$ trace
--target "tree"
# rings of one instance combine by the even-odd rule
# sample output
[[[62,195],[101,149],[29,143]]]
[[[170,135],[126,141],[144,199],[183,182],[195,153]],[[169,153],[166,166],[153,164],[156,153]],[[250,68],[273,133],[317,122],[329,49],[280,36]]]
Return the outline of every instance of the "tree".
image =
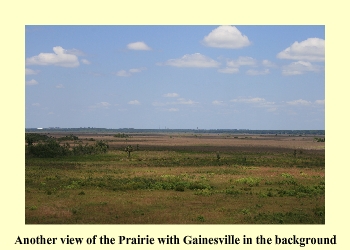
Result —
[[[130,158],[130,154],[133,150],[133,147],[129,145],[130,146],[125,147],[124,151],[128,153],[128,158]]]

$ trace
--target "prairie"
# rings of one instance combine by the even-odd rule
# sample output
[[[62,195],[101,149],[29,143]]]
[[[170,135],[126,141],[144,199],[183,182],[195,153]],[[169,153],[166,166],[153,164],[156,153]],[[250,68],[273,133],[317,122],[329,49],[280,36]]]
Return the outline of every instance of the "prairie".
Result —
[[[70,155],[50,158],[46,157],[35,157],[26,153],[25,172],[25,216],[26,224],[325,224],[325,143],[317,140],[312,136],[220,134],[158,133],[105,134],[74,133],[74,138],[64,133],[49,134],[61,144],[71,148],[75,145],[91,145],[100,140],[108,144],[108,151],[100,154]],[[133,146],[130,155],[124,150],[128,146]]]

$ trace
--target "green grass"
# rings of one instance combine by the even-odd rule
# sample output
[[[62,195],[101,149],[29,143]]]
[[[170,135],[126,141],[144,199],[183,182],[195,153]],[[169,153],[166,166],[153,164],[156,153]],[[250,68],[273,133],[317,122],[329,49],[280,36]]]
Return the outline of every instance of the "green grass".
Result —
[[[324,154],[305,150],[294,158],[292,149],[290,153],[282,152],[220,152],[220,160],[217,159],[216,152],[183,151],[133,151],[129,160],[127,153],[120,150],[110,150],[107,154],[70,156],[51,159],[26,157],[25,176],[25,185],[26,203],[25,212],[27,224],[183,224],[324,224],[325,216],[325,195]]]

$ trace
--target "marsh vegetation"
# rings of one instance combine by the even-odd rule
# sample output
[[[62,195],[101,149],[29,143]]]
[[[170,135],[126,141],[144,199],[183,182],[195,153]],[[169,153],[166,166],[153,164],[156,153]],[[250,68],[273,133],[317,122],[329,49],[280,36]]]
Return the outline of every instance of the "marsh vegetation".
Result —
[[[325,224],[325,145],[324,140],[315,140],[314,136],[239,135],[223,134],[150,133],[118,134],[57,133],[53,134],[26,135],[25,190],[25,216],[27,224]],[[42,154],[47,149],[51,154]]]

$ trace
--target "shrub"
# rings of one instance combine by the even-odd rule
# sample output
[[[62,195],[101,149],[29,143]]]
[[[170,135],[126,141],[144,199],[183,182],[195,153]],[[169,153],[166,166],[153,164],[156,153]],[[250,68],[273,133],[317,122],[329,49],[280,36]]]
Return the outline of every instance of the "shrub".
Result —
[[[248,177],[245,178],[237,179],[236,182],[246,184],[251,187],[254,186],[258,186],[260,182],[260,178]]]
[[[35,143],[41,141],[45,141],[51,138],[46,135],[35,133],[25,133],[25,141],[27,142],[28,146],[33,145],[33,143]]]
[[[47,158],[51,158],[68,155],[70,154],[69,149],[66,147],[60,146],[59,143],[52,139],[44,143],[39,142],[37,145],[32,145],[28,146],[28,150],[29,154],[34,156],[36,157]]]
[[[96,141],[95,145],[91,145],[85,144],[87,145],[78,144],[78,146],[74,146],[70,151],[70,146],[67,142],[63,145],[60,145],[56,140],[51,139],[44,142],[40,142],[35,145],[31,145],[27,146],[28,154],[35,157],[46,158],[62,157],[63,156],[74,155],[97,154],[106,153],[109,147],[108,144],[102,141]]]
[[[62,137],[57,139],[59,141],[65,141],[69,140],[70,141],[79,140],[79,138],[78,137],[71,134],[72,135]]]
[[[114,137],[121,138],[128,138],[129,136],[123,133],[122,134],[120,133],[116,134],[115,133]]]

